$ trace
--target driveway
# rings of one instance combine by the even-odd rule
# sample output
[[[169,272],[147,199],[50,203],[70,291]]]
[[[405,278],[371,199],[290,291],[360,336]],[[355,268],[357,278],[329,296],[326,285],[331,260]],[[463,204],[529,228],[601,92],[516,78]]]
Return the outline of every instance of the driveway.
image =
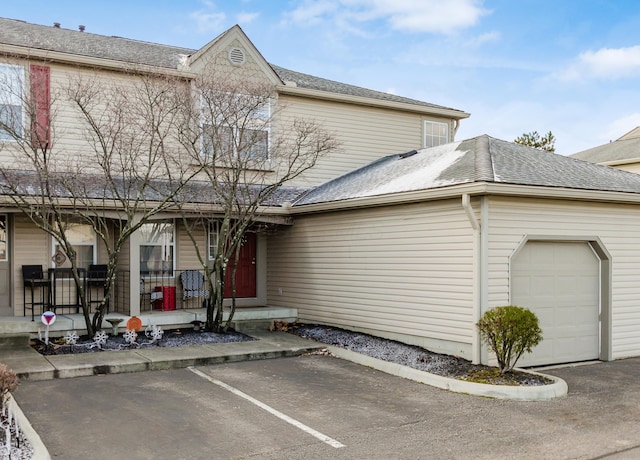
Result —
[[[640,358],[546,371],[568,381],[569,397],[551,401],[519,402],[489,399],[447,392],[328,356],[313,355],[294,358],[266,360],[185,369],[22,383],[14,395],[54,457],[68,460],[89,458],[248,459],[551,459],[640,458]]]

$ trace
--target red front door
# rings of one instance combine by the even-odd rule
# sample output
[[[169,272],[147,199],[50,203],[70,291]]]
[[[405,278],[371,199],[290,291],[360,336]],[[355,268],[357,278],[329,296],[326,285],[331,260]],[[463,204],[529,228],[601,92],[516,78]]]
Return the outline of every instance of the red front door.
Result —
[[[244,242],[241,248],[236,273],[236,298],[247,298],[256,297],[256,233],[245,233]],[[227,267],[224,290],[224,298],[232,298],[232,289],[231,276],[233,269],[233,260],[230,260]]]

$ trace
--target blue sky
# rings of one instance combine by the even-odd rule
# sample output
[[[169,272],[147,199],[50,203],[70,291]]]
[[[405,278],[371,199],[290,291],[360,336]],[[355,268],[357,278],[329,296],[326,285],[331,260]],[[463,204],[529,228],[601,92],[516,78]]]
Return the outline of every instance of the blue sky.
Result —
[[[640,2],[629,0],[209,0],[122,0],[76,2],[72,1],[34,0],[27,2],[0,0],[0,16],[49,26],[59,21],[65,29],[84,24],[87,32],[124,37],[197,49],[237,22],[269,62],[301,72],[456,108],[471,113],[471,117],[463,121],[456,138],[460,140],[484,134],[510,141],[525,132],[555,133],[557,153],[570,154],[617,139],[640,123]]]

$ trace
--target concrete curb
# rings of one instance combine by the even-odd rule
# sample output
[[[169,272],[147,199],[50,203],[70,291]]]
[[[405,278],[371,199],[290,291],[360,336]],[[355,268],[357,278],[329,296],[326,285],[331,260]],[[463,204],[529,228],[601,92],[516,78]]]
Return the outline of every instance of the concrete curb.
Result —
[[[405,378],[449,391],[499,399],[531,401],[549,400],[566,396],[568,392],[568,387],[565,381],[557,377],[548,375],[531,372],[553,380],[552,384],[541,386],[514,386],[482,384],[444,377],[397,364],[370,357],[362,354],[334,346],[327,346],[332,354],[339,358],[376,369],[389,374]]]
[[[24,435],[29,441],[33,450],[32,460],[49,460],[52,458],[37,432],[34,430],[29,421],[18,404],[11,394],[9,397],[13,413]]]

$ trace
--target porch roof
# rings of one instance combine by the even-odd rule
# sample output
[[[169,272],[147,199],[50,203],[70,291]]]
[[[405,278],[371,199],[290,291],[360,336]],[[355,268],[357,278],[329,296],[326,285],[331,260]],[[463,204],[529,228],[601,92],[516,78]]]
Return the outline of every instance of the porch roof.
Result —
[[[50,176],[49,184],[53,197],[61,199],[70,199],[79,198],[78,202],[92,202],[93,207],[100,202],[104,203],[105,208],[109,208],[108,202],[117,202],[128,197],[136,198],[140,190],[144,190],[144,196],[137,199],[148,202],[159,202],[182,185],[167,179],[154,179],[143,185],[146,179],[137,177],[119,178],[108,181],[103,175],[91,174],[72,175],[60,173]],[[26,170],[2,170],[0,177],[0,196],[8,197],[15,194],[37,197],[42,196],[43,185],[37,172]],[[206,208],[224,204],[223,200],[216,198],[216,191],[209,182],[192,180],[183,186],[177,196],[186,203]],[[287,203],[291,203],[299,196],[309,190],[309,187],[281,186],[267,196],[260,204],[264,207],[281,208]],[[247,200],[255,200],[258,195],[267,186],[247,184],[239,187],[234,200],[240,203]]]

